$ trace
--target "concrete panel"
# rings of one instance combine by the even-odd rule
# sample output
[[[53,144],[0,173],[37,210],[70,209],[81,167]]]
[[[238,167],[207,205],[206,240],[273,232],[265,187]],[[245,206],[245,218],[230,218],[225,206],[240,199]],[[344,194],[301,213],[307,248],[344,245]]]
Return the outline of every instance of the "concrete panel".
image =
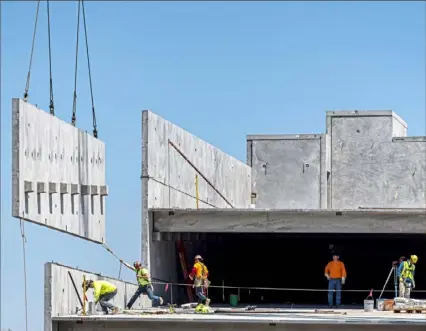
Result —
[[[152,236],[152,221],[149,208],[196,208],[196,193],[195,176],[198,175],[199,208],[232,208],[246,208],[250,205],[251,185],[251,171],[250,167],[157,115],[149,111],[143,111],[142,118],[142,259],[143,263],[148,266],[153,277],[162,279],[170,277],[175,278],[175,248],[166,246],[173,243],[154,242]],[[178,151],[169,142],[173,143],[189,160],[213,185],[225,198],[229,204],[214,190]]]
[[[250,167],[191,134],[157,115],[149,111],[145,111],[142,116],[146,118],[143,130],[147,130],[148,134],[146,155],[147,154],[145,174],[150,180],[163,184],[158,191],[148,191],[149,195],[154,195],[154,199],[149,198],[148,208],[158,207],[169,208],[171,203],[178,204],[178,208],[196,208],[195,199],[195,177],[197,173],[194,169],[167,141],[171,140],[187,157],[212,183],[226,198],[235,208],[244,208],[249,206],[250,200],[251,171]],[[230,207],[199,175],[199,198],[204,201],[208,201],[213,207]],[[192,198],[191,203],[176,196],[176,201],[170,201],[169,196],[169,191],[174,191],[179,195],[184,195]]]
[[[244,210],[238,209],[206,209],[202,210],[154,210],[154,231],[165,232],[219,232],[254,233],[361,233],[402,234],[426,234],[426,209],[406,210],[389,210],[385,209],[379,210],[294,210],[248,209]]]
[[[81,298],[83,298],[82,282],[84,274],[87,279],[96,280],[105,280],[110,282],[117,286],[117,294],[113,300],[114,304],[123,309],[127,302],[136,290],[138,285],[121,281],[117,279],[103,276],[99,274],[94,273],[69,267],[54,263],[45,263],[45,270],[45,331],[52,331],[52,317],[76,314],[76,309],[81,307],[79,301],[68,272],[70,272],[78,289]],[[141,296],[135,303],[132,308],[137,309],[151,306],[151,301],[145,296]],[[88,291],[88,300],[93,299],[92,291]]]
[[[12,106],[13,113],[12,130],[13,137],[12,192],[12,215],[16,217],[89,240],[101,243],[105,242],[105,198],[108,193],[105,178],[105,144],[100,140],[93,137],[81,130],[20,99],[13,99]]]
[[[360,112],[355,116],[343,116],[339,113],[327,114],[331,139],[331,158],[332,162],[331,183],[331,208],[426,208],[426,137],[410,138],[411,137],[393,138],[395,134],[406,135],[406,124],[393,113],[382,116],[372,116]]]
[[[252,167],[253,192],[256,193],[256,208],[278,208],[282,209],[317,208],[327,208],[327,192],[326,187],[327,179],[327,163],[326,146],[327,140],[325,135],[269,135],[255,136],[251,135],[247,137],[250,148],[251,159],[249,163]]]

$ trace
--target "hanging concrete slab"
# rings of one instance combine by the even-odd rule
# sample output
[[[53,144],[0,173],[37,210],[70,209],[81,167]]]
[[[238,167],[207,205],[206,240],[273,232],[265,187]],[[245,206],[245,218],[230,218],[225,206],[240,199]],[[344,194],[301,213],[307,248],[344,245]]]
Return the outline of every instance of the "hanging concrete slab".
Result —
[[[12,132],[13,136],[12,145],[13,156],[12,167],[12,216],[18,218],[38,224],[92,241],[101,243],[105,242],[105,199],[108,194],[105,177],[105,146],[104,142],[44,111],[20,99],[12,99]]]

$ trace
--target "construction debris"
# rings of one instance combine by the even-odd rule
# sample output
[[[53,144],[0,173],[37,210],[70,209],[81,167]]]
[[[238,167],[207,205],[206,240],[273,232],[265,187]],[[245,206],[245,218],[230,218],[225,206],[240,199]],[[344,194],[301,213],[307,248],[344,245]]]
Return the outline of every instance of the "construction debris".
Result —
[[[393,310],[396,313],[402,312],[404,311],[408,313],[413,312],[426,312],[426,300],[421,300],[402,298],[395,298],[394,300],[395,304]]]

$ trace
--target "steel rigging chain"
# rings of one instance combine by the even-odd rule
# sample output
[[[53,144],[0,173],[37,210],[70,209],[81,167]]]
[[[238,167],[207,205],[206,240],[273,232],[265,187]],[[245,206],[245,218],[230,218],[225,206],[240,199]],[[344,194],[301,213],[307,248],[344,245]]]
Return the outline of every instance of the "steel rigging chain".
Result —
[[[82,11],[85,39],[88,72],[92,109],[93,131],[94,138],[98,138],[98,134],[94,101],[90,61],[88,42],[88,38],[84,0],[78,0],[77,27],[77,35],[75,59],[74,90],[71,124],[75,127],[76,121],[77,88],[78,55],[79,45],[80,15]],[[46,0],[47,6],[48,39],[49,65],[49,75],[50,97],[49,110],[50,108],[50,114],[55,115],[54,94],[53,84],[52,67],[51,40],[50,11],[50,1]],[[35,21],[32,44],[29,67],[24,95],[23,97],[24,101],[28,101],[29,92],[32,63],[35,45],[37,25],[38,23],[38,17],[40,4],[40,0],[38,0]]]
[[[37,4],[35,20],[33,36],[30,57],[29,66],[26,83],[25,91],[23,97],[24,101],[27,101],[29,95],[30,79],[31,74],[32,62],[35,44],[37,26],[38,22],[38,17],[40,4],[40,0],[38,0]]]
[[[50,105],[49,103],[50,114],[55,115],[54,108],[53,86],[52,71],[51,51],[51,42],[50,23],[50,5],[49,0],[47,0],[47,11],[48,31],[48,41],[49,61],[50,83]]]

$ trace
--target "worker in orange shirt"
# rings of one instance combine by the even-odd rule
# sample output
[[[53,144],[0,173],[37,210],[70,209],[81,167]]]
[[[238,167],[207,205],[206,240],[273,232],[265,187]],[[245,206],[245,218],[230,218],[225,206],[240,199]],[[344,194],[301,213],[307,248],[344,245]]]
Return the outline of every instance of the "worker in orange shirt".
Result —
[[[196,255],[194,259],[194,265],[192,270],[190,274],[189,273],[189,278],[194,281],[194,285],[196,294],[199,299],[198,302],[204,304],[208,306],[210,302],[210,299],[206,297],[205,293],[210,283],[208,279],[209,272],[206,266],[203,261],[203,259],[200,255]]]
[[[329,307],[333,307],[333,292],[336,291],[336,308],[341,305],[341,295],[342,285],[345,284],[346,276],[347,276],[345,266],[343,262],[339,261],[339,255],[336,251],[333,254],[333,261],[330,261],[325,268],[325,277],[329,280],[328,289],[328,303]]]

